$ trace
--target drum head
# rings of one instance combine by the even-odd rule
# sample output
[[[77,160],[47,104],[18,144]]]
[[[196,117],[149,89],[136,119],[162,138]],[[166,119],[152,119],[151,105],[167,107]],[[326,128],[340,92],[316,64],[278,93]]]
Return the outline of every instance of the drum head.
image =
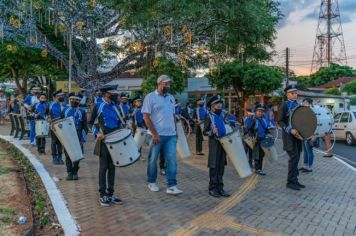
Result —
[[[291,124],[292,128],[296,129],[303,138],[309,138],[313,136],[317,127],[317,118],[314,112],[310,107],[304,106],[298,106],[293,112],[291,118]]]
[[[115,143],[125,139],[130,135],[131,135],[131,130],[129,129],[120,129],[118,130],[113,132],[107,135],[107,137],[105,139],[105,143]]]

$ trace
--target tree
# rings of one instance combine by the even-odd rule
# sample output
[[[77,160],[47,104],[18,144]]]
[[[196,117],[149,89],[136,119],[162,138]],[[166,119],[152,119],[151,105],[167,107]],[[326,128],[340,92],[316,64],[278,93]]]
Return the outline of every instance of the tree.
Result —
[[[252,62],[253,63],[242,64],[237,62],[223,63],[220,68],[208,76],[211,84],[221,90],[226,89],[233,89],[237,95],[239,99],[241,107],[244,107],[243,102],[246,101],[249,96],[254,95],[263,95],[271,92],[277,89],[281,86],[283,79],[283,75],[278,69],[264,65]]]
[[[1,60],[0,67],[0,80],[5,81],[11,79],[15,82],[18,89],[21,95],[24,96],[27,90],[27,82],[30,77],[41,76],[46,76],[47,78],[62,77],[66,75],[66,71],[55,65],[56,61],[52,56],[48,55],[46,51],[31,48],[22,46],[13,42],[5,42],[4,44],[0,44],[0,56]]]
[[[336,87],[331,87],[333,88],[330,88],[323,92],[326,94],[331,95],[341,95],[341,94],[340,90]]]
[[[347,66],[343,66],[336,64],[332,64],[328,67],[323,67],[321,68],[315,73],[310,76],[310,85],[314,86],[318,86],[337,79],[341,77],[353,76],[353,71],[351,67]]]
[[[142,85],[143,94],[145,95],[155,90],[157,86],[156,82],[158,77],[163,74],[167,75],[171,77],[173,81],[170,88],[170,93],[175,94],[183,92],[185,86],[185,82],[188,75],[188,72],[182,72],[182,68],[171,61],[165,58],[158,58],[154,67],[148,66],[143,68],[139,71],[140,75],[144,77],[144,81]]]
[[[345,92],[347,92],[348,95],[352,95],[356,94],[356,81],[352,81],[348,83],[344,86],[344,87],[342,91]]]

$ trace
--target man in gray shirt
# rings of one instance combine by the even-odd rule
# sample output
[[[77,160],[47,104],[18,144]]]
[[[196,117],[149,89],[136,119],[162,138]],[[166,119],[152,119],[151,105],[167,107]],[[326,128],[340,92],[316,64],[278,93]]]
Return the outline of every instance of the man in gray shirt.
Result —
[[[177,195],[183,192],[177,188],[176,174],[177,172],[176,149],[177,135],[174,114],[175,116],[175,100],[173,96],[168,93],[172,79],[166,75],[161,75],[157,80],[157,89],[146,96],[143,103],[142,112],[144,116],[144,120],[152,137],[149,154],[147,162],[147,171],[148,187],[151,191],[156,192],[160,190],[156,181],[157,177],[157,164],[159,155],[162,150],[166,164],[167,194]]]

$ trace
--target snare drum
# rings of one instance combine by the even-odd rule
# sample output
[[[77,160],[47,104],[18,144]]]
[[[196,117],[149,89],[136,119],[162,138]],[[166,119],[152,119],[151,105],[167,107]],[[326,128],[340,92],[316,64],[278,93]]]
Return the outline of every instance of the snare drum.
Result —
[[[228,157],[237,171],[240,177],[243,178],[250,176],[252,173],[246,154],[243,147],[242,138],[239,131],[237,130],[236,130],[231,133],[219,139],[219,140],[223,147]]]
[[[75,125],[73,117],[68,117],[68,118],[57,120],[53,122],[53,131],[59,140],[61,142],[67,153],[72,162],[75,162],[84,159],[83,153],[81,147]]]
[[[49,125],[47,121],[45,120],[36,120],[35,125],[35,129],[36,137],[44,137],[48,135],[49,131]]]
[[[147,134],[147,130],[143,128],[136,128],[135,135],[134,134],[134,139],[137,145],[138,150],[139,149],[141,148],[143,144],[146,139]]]
[[[317,119],[317,126],[314,135],[316,137],[324,137],[326,133],[329,133],[332,129],[332,127],[334,123],[334,119],[331,111],[326,107],[318,105],[315,105],[311,107],[315,114]]]
[[[120,167],[128,166],[136,162],[139,158],[140,154],[138,150],[137,145],[133,137],[130,129],[121,129],[113,132],[107,135],[104,141],[107,147],[111,157],[114,165]]]

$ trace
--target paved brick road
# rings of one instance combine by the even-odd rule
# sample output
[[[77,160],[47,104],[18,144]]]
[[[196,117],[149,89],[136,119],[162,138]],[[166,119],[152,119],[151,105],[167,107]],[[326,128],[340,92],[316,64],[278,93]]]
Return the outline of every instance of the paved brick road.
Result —
[[[83,235],[217,235],[356,235],[356,173],[334,159],[324,159],[317,155],[314,173],[301,175],[301,182],[308,186],[305,190],[298,192],[286,189],[285,184],[287,172],[287,156],[282,154],[279,161],[266,163],[267,177],[253,176],[246,179],[240,179],[232,167],[228,165],[225,176],[226,189],[234,194],[231,198],[217,199],[211,197],[207,194],[208,174],[206,166],[207,162],[207,156],[194,156],[188,161],[179,161],[178,178],[179,187],[185,192],[180,196],[176,197],[165,194],[165,179],[159,175],[159,184],[163,190],[158,193],[151,193],[146,186],[146,161],[140,161],[128,167],[117,169],[115,192],[124,200],[124,205],[107,208],[100,207],[98,201],[98,158],[92,155],[94,142],[91,137],[85,147],[85,158],[80,164],[79,181],[66,181],[65,166],[52,166],[50,152],[50,139],[47,139],[47,155],[38,157],[48,170],[51,175],[60,179],[57,183],[67,202],[71,212],[79,224]],[[0,127],[0,134],[8,134],[8,127]],[[190,145],[194,153],[194,137],[190,136]],[[25,144],[35,155],[37,149]],[[144,149],[144,156],[148,152]]]

